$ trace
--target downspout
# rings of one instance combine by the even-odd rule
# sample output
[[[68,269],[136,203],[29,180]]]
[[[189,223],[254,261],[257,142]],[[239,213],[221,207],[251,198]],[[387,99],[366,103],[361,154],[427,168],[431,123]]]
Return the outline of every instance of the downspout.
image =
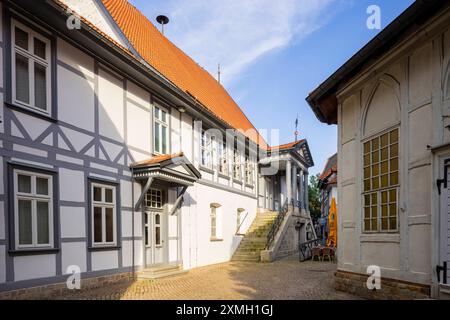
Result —
[[[135,277],[135,227],[134,218],[135,214],[134,205],[135,201],[134,194],[134,168],[131,168],[132,176],[132,222],[132,272],[133,280]]]

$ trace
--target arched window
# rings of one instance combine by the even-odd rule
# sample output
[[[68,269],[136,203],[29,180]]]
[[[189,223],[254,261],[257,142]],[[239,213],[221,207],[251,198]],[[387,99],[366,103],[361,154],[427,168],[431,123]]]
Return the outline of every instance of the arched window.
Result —
[[[400,113],[401,113],[398,82],[392,77],[388,75],[383,75],[375,86],[368,100],[362,121],[362,187],[363,216],[362,223],[364,232],[393,232],[398,231],[398,211],[400,182],[399,167],[400,150],[399,146],[400,138]]]

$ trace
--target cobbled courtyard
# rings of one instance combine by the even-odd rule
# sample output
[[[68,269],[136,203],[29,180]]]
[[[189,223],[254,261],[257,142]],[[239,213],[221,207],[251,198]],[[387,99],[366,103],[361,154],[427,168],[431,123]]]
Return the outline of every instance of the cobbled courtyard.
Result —
[[[300,263],[295,256],[269,264],[255,263],[231,262],[194,269],[185,274],[177,276],[155,280],[140,280],[120,283],[96,289],[74,291],[73,294],[57,297],[57,299],[133,299],[195,300],[224,299],[234,300],[255,299],[267,300],[286,299],[318,299],[322,300],[349,299],[355,299],[356,297],[334,290],[333,281],[336,264],[328,262],[315,262],[311,261]]]

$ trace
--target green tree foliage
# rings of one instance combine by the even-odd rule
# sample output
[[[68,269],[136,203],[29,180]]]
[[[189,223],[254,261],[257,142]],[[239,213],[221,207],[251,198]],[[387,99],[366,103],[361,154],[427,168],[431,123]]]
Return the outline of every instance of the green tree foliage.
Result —
[[[320,195],[320,191],[318,186],[319,180],[319,174],[314,175],[310,176],[308,189],[309,203],[309,207],[311,215],[314,221],[321,217],[321,207],[319,195]]]

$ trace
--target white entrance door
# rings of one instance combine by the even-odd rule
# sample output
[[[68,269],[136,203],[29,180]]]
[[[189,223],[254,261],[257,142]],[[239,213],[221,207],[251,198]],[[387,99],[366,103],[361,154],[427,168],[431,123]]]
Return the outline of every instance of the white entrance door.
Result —
[[[159,265],[167,263],[167,245],[165,241],[166,227],[165,214],[161,211],[147,211],[145,214],[145,235],[146,257],[146,265]]]
[[[445,189],[445,183],[442,184],[441,203],[440,235],[441,240],[440,243],[440,263],[439,268],[441,268],[439,276],[440,276],[440,285],[441,293],[445,292],[446,295],[450,294],[450,160],[447,160],[445,169],[444,173],[446,181],[447,186]],[[443,270],[446,266],[447,271]],[[446,273],[446,280],[444,277]]]

